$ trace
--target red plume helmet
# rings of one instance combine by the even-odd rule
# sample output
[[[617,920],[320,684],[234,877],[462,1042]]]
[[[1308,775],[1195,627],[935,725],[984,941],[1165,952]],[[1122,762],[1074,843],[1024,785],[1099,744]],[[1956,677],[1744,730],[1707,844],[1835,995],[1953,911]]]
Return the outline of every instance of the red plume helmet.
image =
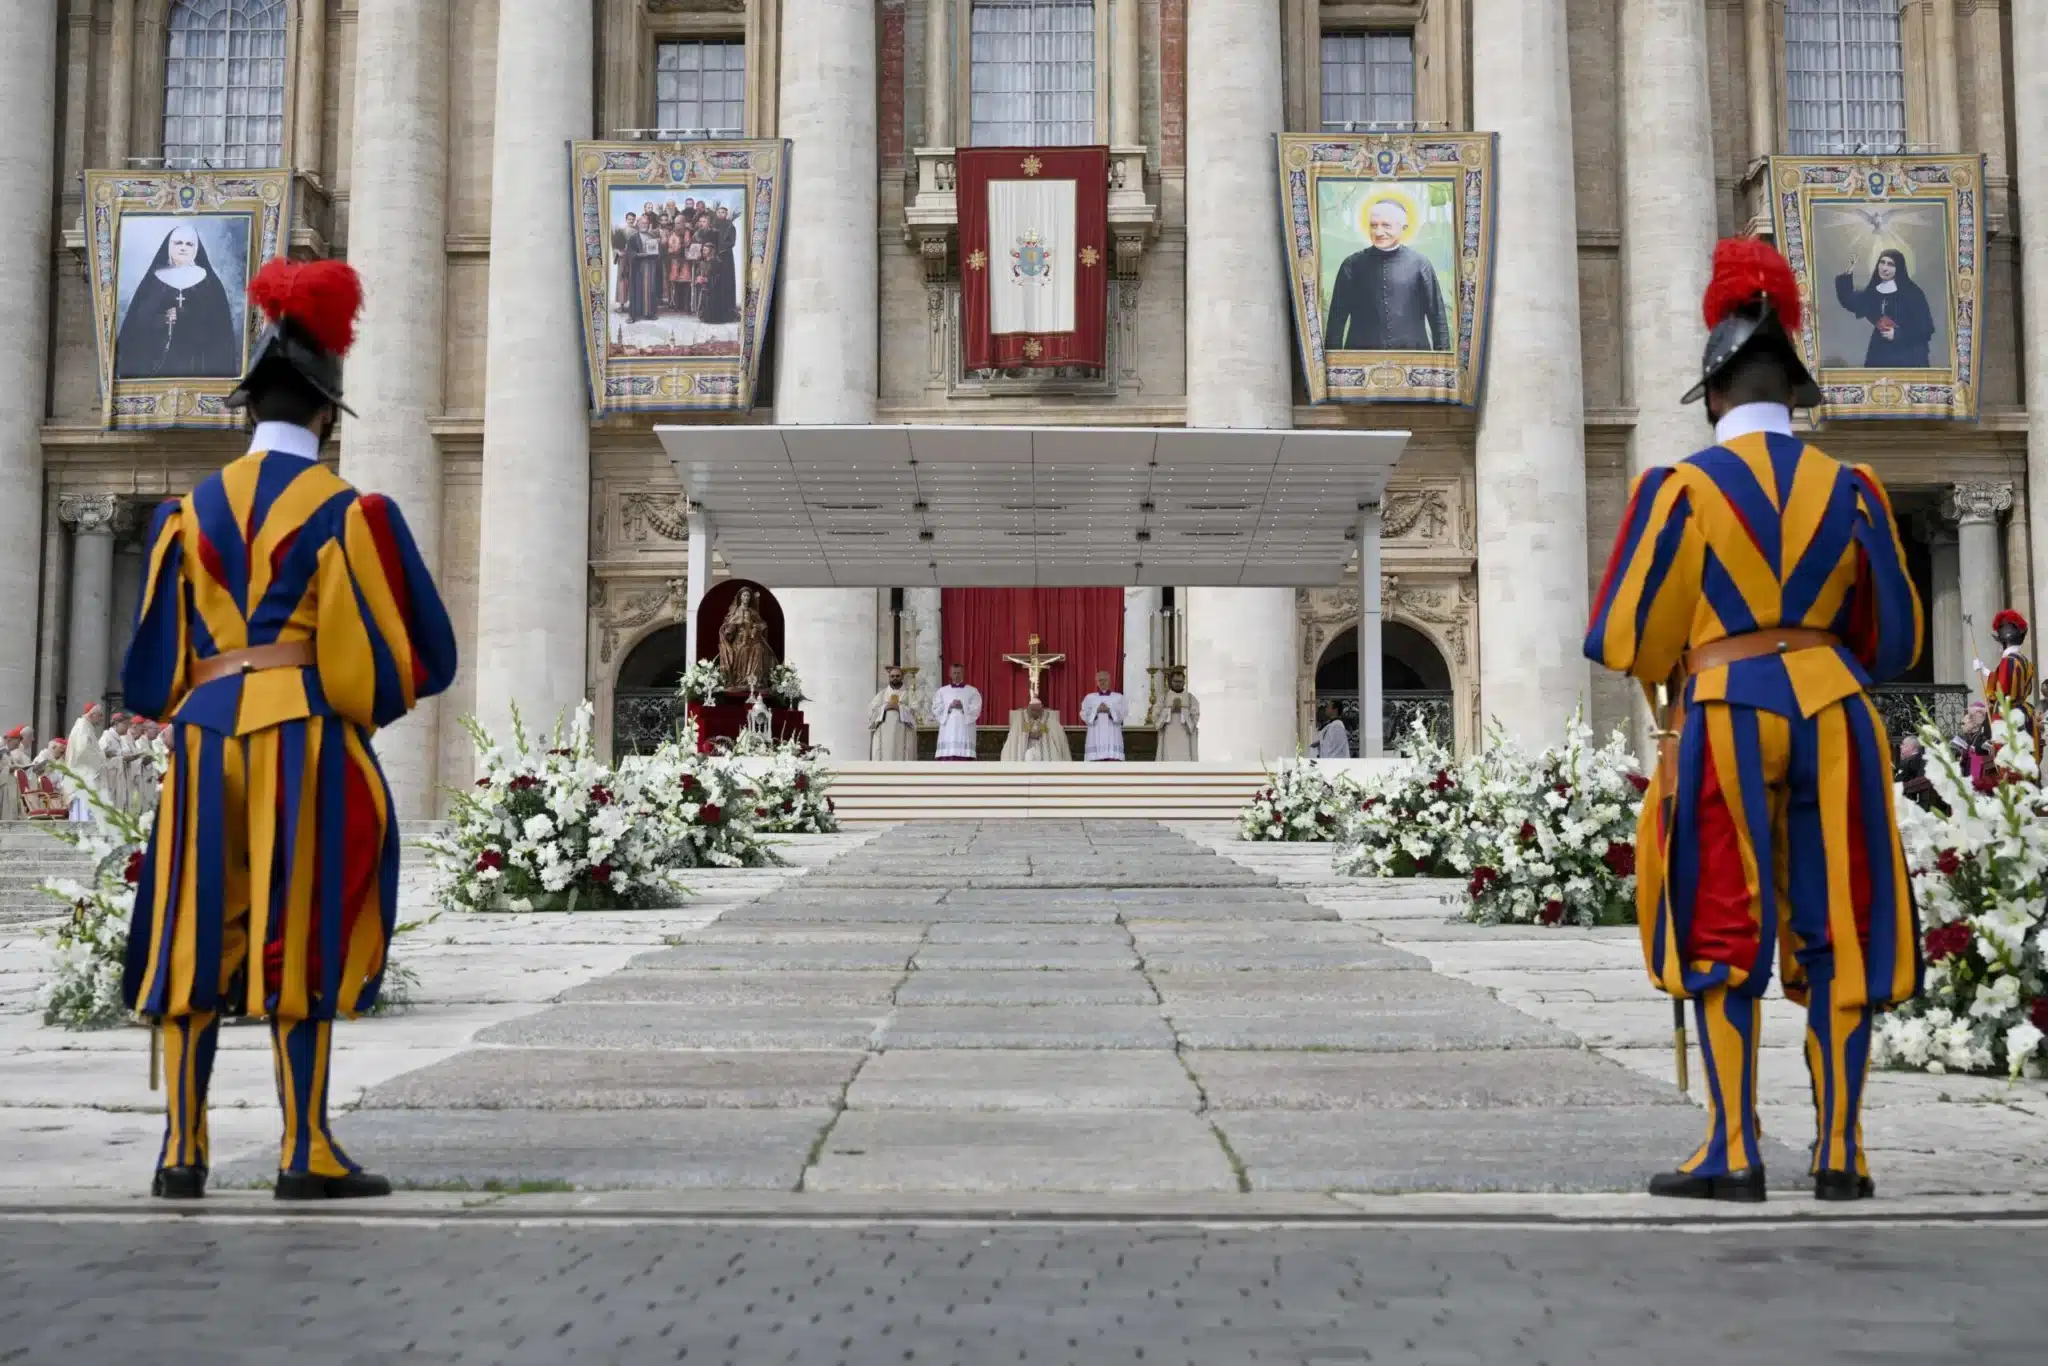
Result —
[[[326,260],[300,263],[277,257],[266,264],[250,284],[250,298],[273,324],[293,323],[318,345],[336,357],[345,356],[354,343],[356,320],[362,308],[363,294],[360,278],[354,268],[342,261]]]
[[[1771,308],[1788,334],[1799,332],[1803,311],[1793,271],[1783,256],[1772,245],[1756,237],[1722,239],[1715,248],[1712,277],[1702,303],[1705,321],[1710,332],[1739,309],[1760,299]]]
[[[2029,624],[2024,616],[2012,609],[2003,609],[1994,616],[1993,627],[1994,633],[2009,625],[2017,627],[2023,636],[2029,629]]]

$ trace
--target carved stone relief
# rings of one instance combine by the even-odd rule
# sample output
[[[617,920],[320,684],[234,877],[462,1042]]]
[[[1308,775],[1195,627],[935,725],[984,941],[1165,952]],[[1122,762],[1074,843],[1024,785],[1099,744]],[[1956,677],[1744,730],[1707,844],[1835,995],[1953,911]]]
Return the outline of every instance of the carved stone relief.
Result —
[[[1476,667],[1477,611],[1476,581],[1469,574],[1455,577],[1405,577],[1397,571],[1382,574],[1383,620],[1407,625],[1427,638],[1441,654],[1451,674],[1459,749],[1474,747],[1481,732]],[[1330,644],[1358,625],[1359,595],[1356,586],[1296,590],[1297,611],[1300,615],[1302,651],[1298,662],[1298,687],[1303,725],[1307,724],[1317,666]]]
[[[674,577],[663,580],[609,580],[593,586],[592,617],[598,633],[598,660],[601,665],[611,665],[623,641],[641,634],[651,623],[674,624],[682,622],[688,599],[686,578]],[[601,675],[602,684],[609,690],[611,673],[607,668]]]

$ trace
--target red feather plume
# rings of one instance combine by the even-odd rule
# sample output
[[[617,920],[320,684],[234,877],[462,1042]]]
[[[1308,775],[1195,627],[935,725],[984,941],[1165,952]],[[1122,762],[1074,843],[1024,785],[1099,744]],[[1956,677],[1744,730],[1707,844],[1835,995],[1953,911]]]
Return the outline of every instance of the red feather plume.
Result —
[[[1715,248],[1712,277],[1702,303],[1706,324],[1710,331],[1741,307],[1762,299],[1768,303],[1788,333],[1796,333],[1801,326],[1802,308],[1794,275],[1785,258],[1770,244],[1756,237],[1722,239]]]
[[[1994,618],[1993,627],[1994,632],[2009,624],[2017,626],[2023,633],[2029,631],[2029,625],[2025,617],[2015,610],[2005,609],[1997,613]]]
[[[362,284],[356,271],[343,261],[326,260],[299,263],[280,257],[265,264],[250,285],[250,298],[273,323],[291,320],[324,349],[337,356],[346,355],[355,340],[355,323],[363,302]]]

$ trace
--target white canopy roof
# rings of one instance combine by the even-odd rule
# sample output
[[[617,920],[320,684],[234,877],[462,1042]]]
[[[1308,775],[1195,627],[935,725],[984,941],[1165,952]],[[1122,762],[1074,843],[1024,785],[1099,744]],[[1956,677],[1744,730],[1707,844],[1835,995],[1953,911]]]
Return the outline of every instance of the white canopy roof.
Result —
[[[1313,586],[1337,583],[1352,552],[1361,506],[1377,503],[1410,435],[1404,431],[1276,431],[1163,428],[941,426],[690,426],[656,429],[691,499],[709,523],[712,544],[733,573],[773,587],[998,586]]]

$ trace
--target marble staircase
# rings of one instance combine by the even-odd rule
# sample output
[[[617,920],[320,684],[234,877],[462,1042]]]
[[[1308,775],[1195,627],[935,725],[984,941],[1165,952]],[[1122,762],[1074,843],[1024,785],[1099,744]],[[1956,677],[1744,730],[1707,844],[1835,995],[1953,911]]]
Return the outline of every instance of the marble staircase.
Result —
[[[1269,777],[1263,765],[1223,763],[1171,764],[1126,763],[1018,765],[925,762],[915,763],[852,762],[837,765],[831,795],[843,823],[1016,818],[1116,819],[1143,818],[1167,821],[1232,819]]]
[[[90,860],[53,836],[50,825],[40,822],[13,821],[0,823],[0,927],[53,919],[66,914],[63,905],[38,889],[44,879],[68,877],[84,882],[93,873]]]

